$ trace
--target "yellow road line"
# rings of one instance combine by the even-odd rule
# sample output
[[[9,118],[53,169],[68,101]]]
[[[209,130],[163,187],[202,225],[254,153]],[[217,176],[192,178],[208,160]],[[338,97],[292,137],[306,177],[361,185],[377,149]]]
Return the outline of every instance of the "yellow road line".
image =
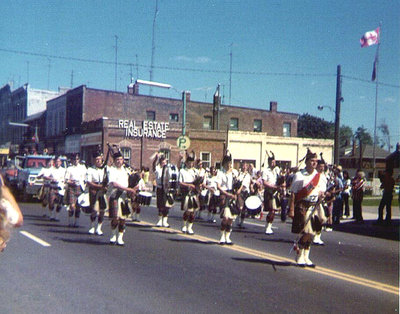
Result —
[[[352,275],[326,268],[318,266],[314,268],[307,267],[303,268],[305,270],[327,276],[375,289],[397,295],[399,295],[399,287],[394,286],[387,284]],[[294,263],[292,259],[248,248],[236,244],[234,245],[225,245],[220,247],[238,252],[243,253],[277,262],[287,262]],[[186,238],[194,239],[205,242],[213,242],[219,245],[219,242],[214,239],[198,235],[190,235],[183,233],[179,230],[170,228],[161,227],[157,227],[150,223],[146,222],[140,222],[139,224],[146,226],[152,226],[152,229],[166,231],[164,232],[175,233]]]

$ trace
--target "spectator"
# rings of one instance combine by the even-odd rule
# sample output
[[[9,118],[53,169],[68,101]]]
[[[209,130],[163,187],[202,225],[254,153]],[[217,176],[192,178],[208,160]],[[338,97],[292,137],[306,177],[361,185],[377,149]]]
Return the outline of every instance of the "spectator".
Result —
[[[343,202],[344,206],[344,213],[343,218],[349,218],[350,216],[349,198],[351,191],[351,180],[349,177],[348,171],[344,169],[343,174],[343,181],[344,189],[342,193]]]
[[[387,169],[384,174],[381,187],[383,187],[383,193],[378,210],[378,220],[374,223],[377,224],[383,224],[383,210],[386,205],[386,216],[385,223],[388,225],[392,224],[391,223],[391,205],[393,197],[393,191],[395,183],[393,176],[393,170],[391,169]]]
[[[352,191],[353,205],[353,209],[354,219],[359,223],[364,223],[362,215],[362,203],[364,192],[365,178],[365,174],[362,170],[358,170],[355,177],[352,181]]]

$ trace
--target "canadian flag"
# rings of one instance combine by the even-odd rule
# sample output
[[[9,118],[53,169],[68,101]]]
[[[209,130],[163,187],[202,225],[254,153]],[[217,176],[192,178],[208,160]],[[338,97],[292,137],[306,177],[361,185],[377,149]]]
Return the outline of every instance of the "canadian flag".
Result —
[[[360,40],[361,48],[370,46],[376,44],[378,44],[379,40],[379,35],[380,29],[379,27],[375,30],[367,32],[362,36]]]

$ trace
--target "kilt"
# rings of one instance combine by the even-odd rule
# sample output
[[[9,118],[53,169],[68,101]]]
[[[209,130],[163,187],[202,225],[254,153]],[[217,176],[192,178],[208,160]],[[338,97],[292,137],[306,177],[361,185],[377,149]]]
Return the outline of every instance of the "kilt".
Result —
[[[79,196],[82,192],[80,185],[70,184],[68,184],[67,190],[66,201],[68,205],[76,204],[77,200]]]
[[[326,217],[322,205],[317,203],[313,202],[300,201],[295,204],[294,215],[292,226],[292,233],[307,233],[315,235],[316,231],[321,229],[322,224],[326,221]],[[309,219],[310,215],[312,217]]]

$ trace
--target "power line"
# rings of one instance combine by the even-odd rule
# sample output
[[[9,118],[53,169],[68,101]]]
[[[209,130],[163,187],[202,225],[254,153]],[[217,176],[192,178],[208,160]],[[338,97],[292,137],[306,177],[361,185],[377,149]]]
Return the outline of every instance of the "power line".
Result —
[[[61,56],[57,55],[53,55],[17,50],[0,48],[0,51],[15,54],[27,55],[32,56],[64,60],[91,63],[111,65],[115,65],[115,62],[102,60]],[[281,76],[304,77],[336,77],[336,74],[326,73],[301,73],[279,72],[250,71],[232,71],[233,74],[244,75],[274,76]],[[197,72],[204,73],[211,73],[230,74],[230,71],[223,70],[209,69],[185,68],[179,67],[157,66],[152,66],[155,68],[164,70],[177,71]],[[376,83],[369,80],[363,79],[345,75],[341,76],[346,79],[359,81],[374,84]],[[379,85],[389,87],[396,88],[400,88],[400,85],[397,85],[379,82]],[[117,65],[122,66],[131,66],[133,63],[122,62],[118,62]],[[147,68],[151,69],[151,66],[142,64],[134,64],[137,68],[140,67]]]

